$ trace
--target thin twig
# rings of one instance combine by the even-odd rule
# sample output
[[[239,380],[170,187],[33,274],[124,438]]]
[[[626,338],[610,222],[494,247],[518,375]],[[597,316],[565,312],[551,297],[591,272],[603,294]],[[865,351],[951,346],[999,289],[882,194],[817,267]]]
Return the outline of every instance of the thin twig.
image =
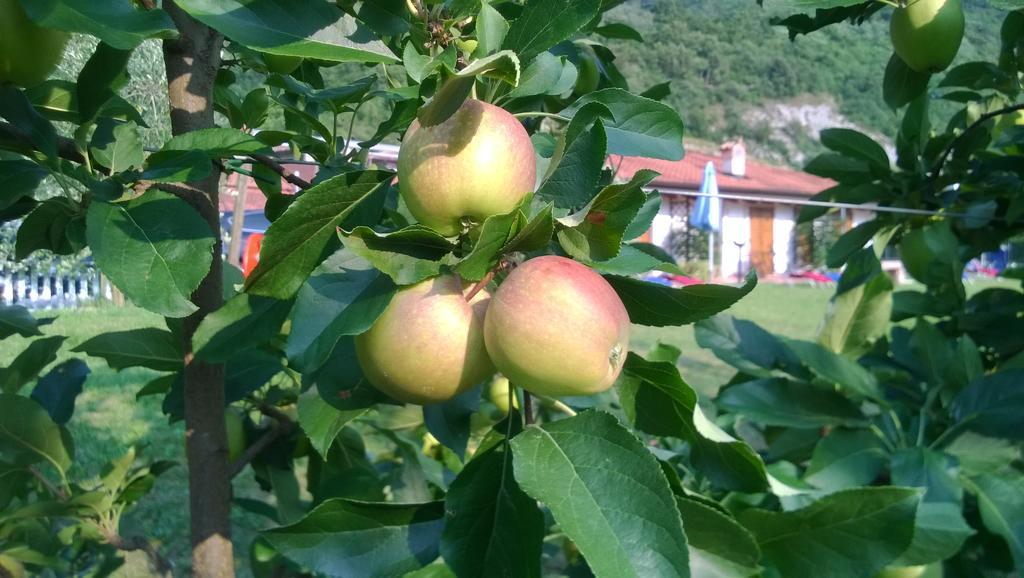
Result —
[[[937,179],[944,165],[953,151],[967,135],[979,126],[996,117],[1012,113],[1020,110],[1024,110],[1024,103],[1022,103],[987,113],[983,114],[973,123],[969,126],[948,144],[931,170],[931,180]]]
[[[262,404],[259,409],[262,413],[276,420],[275,426],[267,432],[254,443],[246,448],[242,455],[230,464],[228,476],[232,479],[242,472],[249,463],[279,438],[292,430],[294,423],[289,416],[270,404]]]
[[[33,466],[29,466],[28,470],[53,496],[58,498],[62,501],[67,499],[66,493],[61,489],[56,486]]]
[[[491,270],[477,283],[472,287],[465,297],[465,302],[471,302],[473,298],[489,284],[493,279],[495,275],[495,271]]]
[[[257,154],[249,155],[251,159],[269,168],[277,173],[289,183],[302,189],[312,188],[312,184],[298,176],[288,172],[283,165],[272,157],[267,155]]]
[[[0,122],[0,141],[12,141],[27,151],[39,151],[30,136],[19,128],[7,122]],[[57,148],[58,156],[64,159],[84,165],[86,160],[72,139],[57,136]],[[107,170],[103,167],[96,167],[100,172],[107,173]]]
[[[526,425],[530,425],[534,423],[534,416],[532,398],[531,394],[527,390],[523,389],[523,408],[525,423]]]

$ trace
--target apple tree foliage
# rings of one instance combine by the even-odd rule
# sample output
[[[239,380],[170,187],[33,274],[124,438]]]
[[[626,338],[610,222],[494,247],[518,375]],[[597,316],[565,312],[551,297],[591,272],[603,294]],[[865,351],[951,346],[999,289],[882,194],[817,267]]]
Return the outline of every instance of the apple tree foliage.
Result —
[[[1019,11],[1009,13],[999,64],[971,63],[929,93],[927,80],[898,70],[887,75],[886,98],[903,113],[897,168],[871,140],[847,130],[824,133],[830,152],[807,168],[841,183],[824,198],[969,214],[959,221],[884,216],[850,233],[833,248],[835,264],[848,264],[819,343],[783,341],[751,324],[716,316],[756,285],[671,288],[637,279],[648,270],[675,270],[669,255],[639,240],[658,210],[660,195],[644,191],[656,174],[642,171],[623,184],[607,166],[608,154],[682,159],[683,125],[675,111],[659,102],[667,87],[629,87],[603,38],[639,39],[638,32],[603,19],[616,0],[443,1],[175,0],[176,7],[224,37],[224,56],[212,92],[219,126],[174,136],[153,150],[142,146],[143,117],[120,96],[129,55],[141,42],[184,34],[158,3],[109,0],[20,1],[30,18],[42,26],[94,36],[100,43],[75,82],[52,79],[32,88],[0,87],[0,216],[18,221],[21,254],[90,252],[96,264],[133,304],[167,317],[166,327],[97,334],[73,350],[118,368],[143,367],[159,373],[138,395],[160,397],[171,421],[185,418],[185,355],[224,366],[225,402],[243,412],[248,446],[229,473],[250,470],[268,499],[234,504],[266,518],[267,530],[245,548],[256,576],[657,576],[808,576],[871,577],[887,565],[984,558],[996,569],[1021,563],[1021,476],[1018,466],[1020,383],[1020,291],[994,290],[967,299],[960,278],[964,260],[1014,234],[1021,211],[1017,127],[992,140],[992,112],[1016,99],[1022,37]],[[630,353],[616,387],[598,396],[539,401],[537,416],[500,412],[479,387],[444,404],[401,407],[366,383],[354,355],[353,337],[367,330],[399,288],[452,270],[473,283],[517,260],[543,254],[568,255],[606,276],[637,325],[664,327],[698,323],[702,342],[739,370],[713,405],[701,402],[675,366],[679,351],[667,346]],[[132,451],[98,481],[71,480],[74,447],[65,428],[87,370],[82,361],[70,361],[36,379],[63,344],[22,308],[0,309],[0,335],[36,337],[0,374],[0,553],[37,571],[106,573],[118,563],[117,515],[151,486],[166,464],[135,465]],[[536,192],[515,209],[450,239],[413,222],[398,197],[393,171],[368,164],[368,147],[401,136],[415,118],[427,126],[445,121],[467,97],[490,101],[519,116],[532,136],[539,166]],[[259,264],[247,278],[226,266],[224,304],[188,333],[180,320],[198,311],[193,295],[215,261],[216,232],[174,187],[226,172],[247,173],[261,185],[270,221]],[[297,195],[282,195],[274,149],[283,146],[316,160],[320,171]],[[800,33],[874,12],[875,4],[794,2],[822,11],[786,22]],[[874,252],[895,243],[927,292],[893,293]],[[354,135],[340,119],[370,102],[385,103],[388,114],[373,134]],[[937,95],[966,103],[943,133],[930,128],[926,103]],[[364,65],[364,76],[344,86],[326,86],[321,71],[341,63]],[[597,59],[599,82],[576,83],[581,58]],[[290,73],[271,72],[267,56],[303,59]],[[57,179],[65,194],[50,198],[36,192],[44,179]],[[243,92],[241,79],[260,79]]]

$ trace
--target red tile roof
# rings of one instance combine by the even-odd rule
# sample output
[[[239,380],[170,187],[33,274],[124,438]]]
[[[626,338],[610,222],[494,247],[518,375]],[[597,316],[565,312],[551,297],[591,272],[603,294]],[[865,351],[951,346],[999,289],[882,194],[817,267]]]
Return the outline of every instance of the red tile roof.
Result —
[[[235,192],[237,191],[239,174],[231,173],[227,177],[219,199],[219,212],[234,212]],[[259,187],[256,180],[252,178],[248,178],[245,210],[263,210],[266,199]],[[283,166],[288,173],[297,174],[307,181],[312,181],[318,170],[318,166],[303,164],[284,164]],[[297,192],[296,187],[282,179],[281,188],[283,194],[291,195]]]
[[[746,159],[746,177],[736,177],[725,173],[722,169],[722,157],[701,152],[688,151],[682,161],[669,161],[640,157],[624,157],[617,175],[617,180],[628,180],[640,169],[652,169],[661,174],[652,182],[652,186],[697,191],[701,184],[705,166],[710,161],[714,163],[717,170],[717,182],[721,192],[757,194],[812,196],[834,185],[833,181],[788,168],[771,165]],[[610,158],[609,165],[614,168],[622,157]]]

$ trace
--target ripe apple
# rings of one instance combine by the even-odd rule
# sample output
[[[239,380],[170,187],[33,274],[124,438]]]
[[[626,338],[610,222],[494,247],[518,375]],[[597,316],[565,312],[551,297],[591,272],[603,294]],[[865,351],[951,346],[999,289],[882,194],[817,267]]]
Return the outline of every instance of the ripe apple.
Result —
[[[534,188],[536,174],[536,160],[530,137],[520,122],[508,112],[496,106],[469,98],[447,121],[426,128],[414,121],[407,133],[400,149],[397,163],[400,192],[412,215],[423,224],[447,236],[454,236],[464,229],[464,223],[478,223],[490,216],[510,212]]]
[[[355,338],[357,358],[369,382],[396,400],[416,404],[426,404],[443,402],[467,390],[493,373],[494,369],[485,347],[483,333],[485,312],[491,299],[489,293],[481,291],[468,302],[464,298],[470,287],[463,287],[459,277],[445,274],[399,290],[381,315],[369,330]]]
[[[228,458],[229,462],[233,462],[239,458],[244,452],[247,446],[243,419],[240,413],[236,410],[232,408],[228,408],[225,413],[225,422],[227,434],[228,452]]]
[[[0,83],[10,82],[21,87],[31,87],[40,84],[52,73],[61,60],[69,35],[65,32],[41,27],[30,20],[17,0],[0,0]]]
[[[263,59],[269,72],[278,74],[287,75],[296,70],[301,64],[303,60],[301,57],[263,53]]]
[[[928,566],[912,566],[904,567],[890,566],[885,568],[877,574],[875,578],[920,578],[927,570]]]
[[[918,72],[935,73],[946,69],[956,57],[964,35],[965,27],[965,17],[960,0],[909,0],[907,8],[898,8],[894,11],[890,24],[890,35],[895,52],[910,68]]]
[[[552,396],[595,394],[608,389],[619,375],[627,354],[630,323],[625,307],[611,286],[598,274],[584,265],[563,257],[544,256],[527,261],[511,272],[495,293],[487,313],[484,332],[487,350],[498,369],[514,384],[541,395]]]

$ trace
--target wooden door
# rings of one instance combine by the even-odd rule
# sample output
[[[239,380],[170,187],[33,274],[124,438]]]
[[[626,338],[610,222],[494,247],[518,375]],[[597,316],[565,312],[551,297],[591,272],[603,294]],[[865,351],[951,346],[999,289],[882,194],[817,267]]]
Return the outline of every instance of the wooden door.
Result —
[[[774,273],[773,229],[774,209],[770,204],[763,206],[751,206],[749,211],[751,236],[751,264],[761,277]]]

